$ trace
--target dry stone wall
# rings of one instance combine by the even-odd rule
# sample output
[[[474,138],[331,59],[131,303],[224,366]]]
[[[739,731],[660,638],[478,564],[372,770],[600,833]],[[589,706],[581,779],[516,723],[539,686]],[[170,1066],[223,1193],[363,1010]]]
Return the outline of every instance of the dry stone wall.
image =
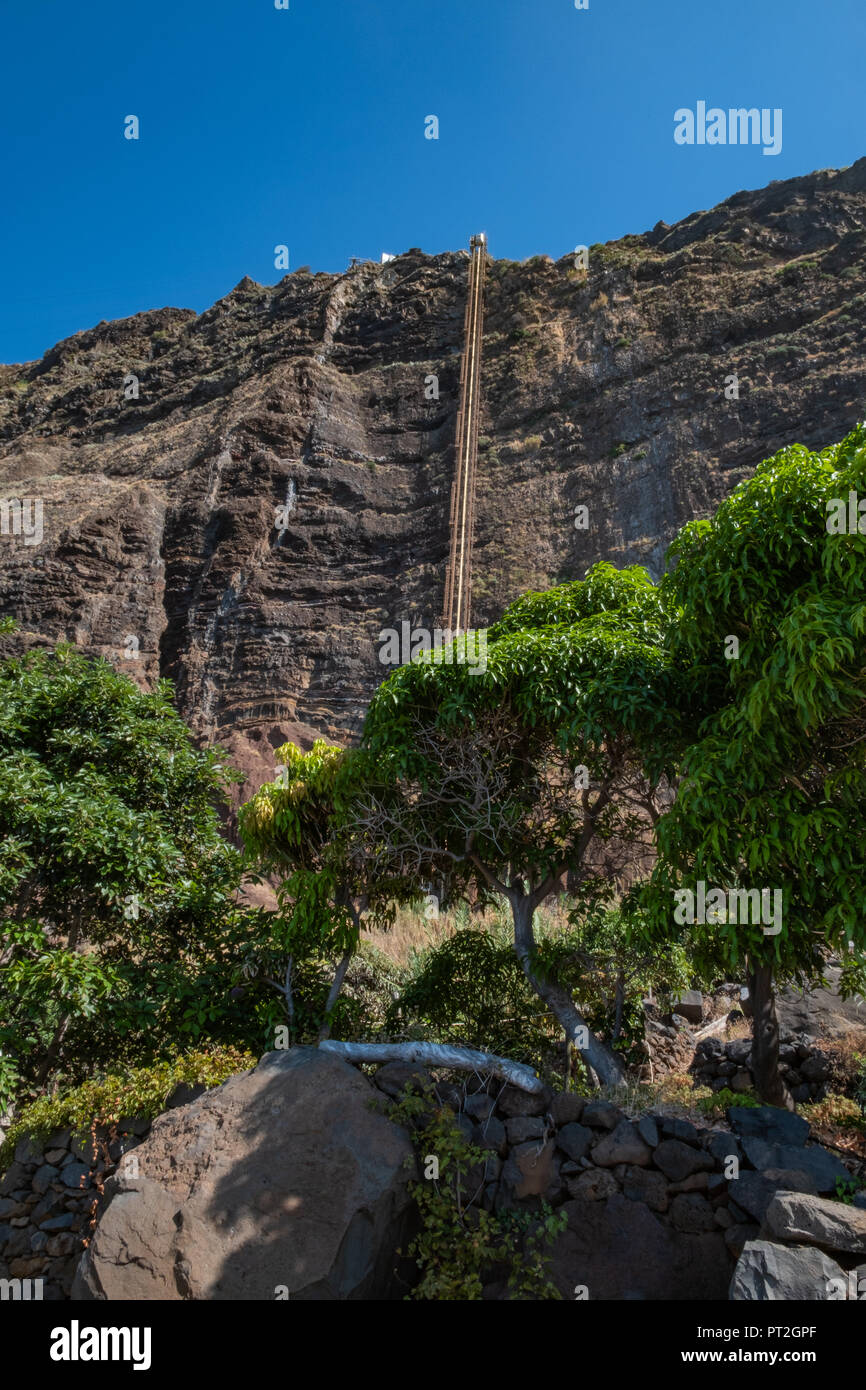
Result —
[[[280,1145],[281,1165],[317,1166],[319,1198],[347,1176],[329,1172],[331,1146],[321,1138],[340,1095],[342,1128],[351,1109],[383,1113],[408,1085],[420,1091],[433,1086],[436,1102],[449,1107],[467,1138],[489,1155],[477,1182],[477,1200],[485,1210],[539,1209],[545,1201],[568,1219],[552,1250],[552,1277],[564,1299],[700,1299],[799,1296],[768,1291],[826,1277],[846,1278],[864,1262],[862,1226],[866,1196],[857,1196],[851,1207],[834,1200],[837,1180],[851,1177],[840,1158],[811,1141],[804,1118],[767,1107],[730,1109],[726,1120],[700,1126],[672,1112],[631,1116],[611,1101],[546,1090],[535,1096],[494,1080],[439,1079],[417,1066],[389,1062],[369,1081],[348,1064],[311,1049],[299,1048],[267,1055],[256,1069],[199,1098],[176,1092],[171,1109],[155,1122],[134,1119],[84,1138],[59,1130],[40,1145],[22,1139],[0,1184],[0,1277],[43,1279],[45,1298],[68,1298],[85,1245],[100,1231],[86,1261],[92,1268],[76,1296],[143,1297],[122,1281],[107,1250],[135,1239],[127,1229],[111,1234],[111,1200],[121,1191],[148,1205],[147,1191],[170,1192],[163,1223],[174,1240],[174,1223],[165,1216],[172,1202],[187,1213],[191,1250],[211,1249],[182,1196],[193,1171],[222,1171],[221,1185],[243,1209],[266,1213],[275,1202],[268,1152]],[[252,1113],[257,1140],[252,1155],[232,1147],[231,1130]],[[386,1265],[395,1253],[366,1251],[371,1268]],[[483,1292],[489,1301],[506,1297],[505,1286],[493,1282]],[[194,1258],[190,1287],[155,1296],[195,1297]],[[248,1292],[236,1271],[233,1297],[273,1296]],[[261,1075],[261,1094],[248,1099],[249,1078]],[[314,1102],[322,1112],[312,1129],[303,1121]],[[288,1249],[294,1239],[291,1221],[279,1229]],[[783,1256],[763,1248],[768,1244],[787,1247]],[[830,1297],[822,1285],[808,1297]],[[285,1259],[276,1241],[275,1268]]]

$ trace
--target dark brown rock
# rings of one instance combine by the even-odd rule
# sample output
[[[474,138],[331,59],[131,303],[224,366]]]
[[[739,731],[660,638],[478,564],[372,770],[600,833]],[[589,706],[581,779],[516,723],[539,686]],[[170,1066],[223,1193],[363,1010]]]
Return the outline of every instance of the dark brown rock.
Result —
[[[683,1232],[699,1233],[713,1231],[716,1227],[715,1214],[713,1208],[703,1195],[697,1192],[677,1194],[673,1199],[670,1209],[671,1222],[677,1229]]]
[[[653,1152],[652,1159],[653,1164],[662,1171],[670,1181],[681,1181],[695,1172],[711,1170],[715,1167],[714,1158],[705,1152],[698,1150],[678,1139],[664,1139]]]
[[[528,1142],[520,1145],[512,1151],[502,1170],[501,1185],[503,1200],[510,1194],[516,1200],[534,1196],[550,1198],[559,1190],[559,1162],[555,1155],[555,1149],[552,1139],[542,1146],[534,1142]]]
[[[550,1107],[550,1112],[555,1125],[559,1127],[580,1121],[587,1099],[572,1092],[559,1092],[554,1094]]]
[[[281,1288],[294,1300],[338,1300],[400,1296],[395,1280],[396,1250],[406,1236],[411,1209],[404,1163],[413,1153],[406,1134],[367,1104],[376,1091],[359,1071],[337,1058],[310,1047],[267,1054],[255,1069],[233,1078],[188,1106],[167,1112],[156,1120],[148,1140],[137,1148],[138,1177],[125,1175],[126,1157],[110,1183],[111,1194],[76,1278],[73,1298],[271,1300]]]
[[[522,1144],[530,1140],[540,1140],[545,1132],[545,1125],[542,1116],[518,1116],[507,1119],[505,1126],[508,1142],[512,1145]]]
[[[647,1168],[633,1166],[628,1169],[624,1178],[622,1187],[623,1195],[632,1200],[644,1202],[652,1211],[663,1213],[667,1211],[669,1206],[669,1196],[667,1184],[662,1174]]]
[[[432,1091],[433,1085],[431,1077],[425,1069],[416,1064],[391,1061],[378,1068],[373,1079],[376,1086],[392,1099],[399,1099],[407,1086],[414,1095]]]
[[[592,1160],[600,1167],[614,1167],[619,1164],[646,1166],[651,1163],[653,1152],[641,1137],[635,1125],[630,1120],[622,1120],[612,1131],[596,1142],[592,1150]]]
[[[567,1186],[570,1197],[586,1201],[601,1201],[619,1192],[619,1185],[613,1173],[609,1170],[590,1167],[577,1177],[568,1179]]]
[[[507,1084],[497,1096],[497,1109],[507,1118],[544,1115],[549,1108],[551,1093],[546,1089],[538,1093],[529,1093]]]
[[[610,1102],[602,1100],[587,1101],[582,1114],[582,1122],[584,1126],[612,1131],[623,1121],[627,1118],[622,1110]]]
[[[588,1127],[572,1121],[557,1132],[555,1139],[556,1144],[567,1156],[571,1161],[579,1161],[587,1156],[595,1138],[595,1132]]]

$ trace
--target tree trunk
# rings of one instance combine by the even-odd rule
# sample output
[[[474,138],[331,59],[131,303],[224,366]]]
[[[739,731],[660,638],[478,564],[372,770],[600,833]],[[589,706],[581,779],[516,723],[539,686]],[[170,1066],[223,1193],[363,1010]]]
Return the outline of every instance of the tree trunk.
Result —
[[[538,978],[530,965],[535,944],[533,930],[534,903],[532,895],[521,895],[515,888],[509,894],[514,922],[514,948],[529,984],[554,1015],[564,1029],[567,1038],[596,1073],[603,1084],[615,1086],[624,1082],[624,1069],[614,1052],[593,1035],[575,1006],[569,992],[554,982]]]
[[[768,965],[749,966],[748,981],[753,1013],[752,1070],[758,1096],[764,1103],[793,1110],[794,1104],[779,1072],[779,1032],[775,1004],[772,967]]]
[[[67,1031],[72,1020],[72,1014],[65,1014],[55,1031],[36,1074],[36,1084],[40,1087],[44,1085],[59,1059],[61,1047]]]
[[[318,1034],[318,1041],[322,1042],[330,1037],[331,1018],[349,965],[353,955],[353,950],[349,949],[343,956],[337,968],[325,1005],[325,1016]]]

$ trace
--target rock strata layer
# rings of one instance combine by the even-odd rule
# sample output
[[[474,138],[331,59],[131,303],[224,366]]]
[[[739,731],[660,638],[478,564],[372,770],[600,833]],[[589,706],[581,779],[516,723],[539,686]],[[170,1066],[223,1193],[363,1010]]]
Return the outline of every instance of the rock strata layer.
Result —
[[[42,540],[0,535],[0,610],[23,623],[19,645],[65,637],[144,682],[173,677],[181,711],[203,739],[223,742],[248,778],[247,793],[273,773],[273,749],[287,738],[350,740],[359,730],[366,702],[384,675],[378,633],[405,620],[432,630],[441,610],[468,256],[408,251],[384,269],[368,262],[341,274],[292,273],[271,288],[246,279],[205,313],[167,307],[97,326],[59,343],[39,361],[0,368],[0,498],[41,500]],[[843,436],[864,413],[866,357],[866,159],[737,195],[711,210],[590,250],[588,274],[571,257],[491,262],[487,279],[473,623],[484,627],[521,591],[581,575],[597,560],[644,563],[657,575],[668,543],[684,520],[707,515],[762,459],[791,442],[820,447]],[[575,507],[589,507],[589,529],[575,529]]]

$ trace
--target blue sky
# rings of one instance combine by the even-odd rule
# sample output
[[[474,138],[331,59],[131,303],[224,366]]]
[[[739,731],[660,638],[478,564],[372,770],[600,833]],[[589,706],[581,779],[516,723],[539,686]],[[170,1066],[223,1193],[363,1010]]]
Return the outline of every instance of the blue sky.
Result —
[[[34,360],[59,339],[96,323],[167,305],[203,310],[247,275],[267,284],[278,280],[273,247],[287,244],[292,266],[339,272],[353,255],[377,258],[416,246],[433,253],[465,246],[474,230],[487,230],[491,255],[519,260],[640,231],[712,205],[737,191],[822,168],[847,166],[863,154],[862,73],[866,20],[864,0],[593,0],[580,12],[571,0],[291,0],[287,12],[268,0],[0,0],[0,172],[2,176],[0,362]],[[782,153],[765,157],[760,146],[678,146],[673,139],[675,109],[708,105],[783,109]],[[124,117],[140,119],[140,140],[124,139]],[[439,140],[423,138],[427,115],[439,116]]]

